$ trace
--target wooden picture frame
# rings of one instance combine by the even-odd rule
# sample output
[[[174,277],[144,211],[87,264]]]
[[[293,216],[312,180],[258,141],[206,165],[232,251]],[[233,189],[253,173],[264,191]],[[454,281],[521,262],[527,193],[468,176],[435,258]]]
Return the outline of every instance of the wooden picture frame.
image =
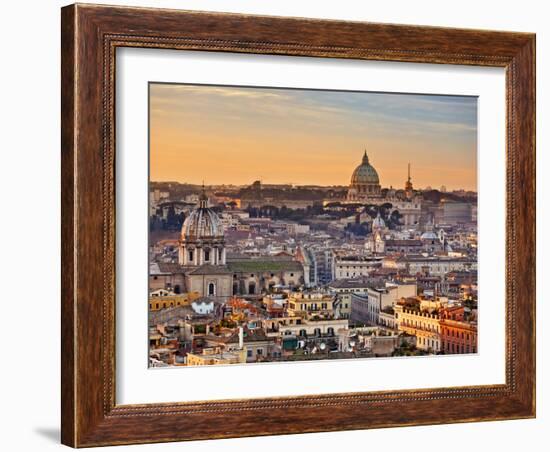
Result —
[[[366,23],[86,5],[76,4],[62,8],[62,443],[75,447],[283,434],[535,417],[535,38],[534,34]],[[115,400],[115,143],[114,125],[115,50],[119,47],[137,47],[357,59],[502,67],[506,69],[506,383],[499,385],[353,393],[204,402],[180,402],[144,405],[116,405]]]

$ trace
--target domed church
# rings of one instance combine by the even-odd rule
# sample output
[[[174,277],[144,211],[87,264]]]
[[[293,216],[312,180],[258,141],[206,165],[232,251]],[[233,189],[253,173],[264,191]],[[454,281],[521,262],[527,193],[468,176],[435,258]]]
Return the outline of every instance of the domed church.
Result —
[[[203,296],[229,297],[232,292],[232,279],[231,272],[226,266],[226,260],[225,243],[223,226],[217,214],[208,207],[208,199],[203,188],[198,205],[185,220],[182,227],[179,245],[178,259],[179,263],[185,270],[185,278],[187,290],[198,293]]]
[[[411,168],[409,163],[408,168],[408,172],[404,190],[396,190],[391,187],[383,194],[381,188],[380,182],[377,170],[370,163],[365,149],[360,166],[356,167],[352,174],[350,184],[344,202],[350,204],[367,204],[380,205],[388,203],[402,215],[402,224],[405,226],[413,226],[418,225],[421,220],[422,210],[422,196],[414,190],[411,177]]]
[[[365,149],[361,164],[357,166],[352,175],[350,184],[347,196],[347,200],[353,202],[367,202],[381,197],[381,188],[377,171],[370,163],[366,150]]]
[[[189,214],[182,226],[179,242],[178,263],[168,263],[156,262],[151,264],[149,284],[151,290],[163,289],[173,290],[177,293],[192,292],[202,297],[212,297],[226,300],[234,295],[260,295],[271,287],[278,285],[292,287],[304,284],[304,270],[301,263],[292,258],[265,256],[254,257],[242,256],[226,256],[226,245],[223,226],[219,217],[215,211],[208,207],[208,198],[203,187],[198,204]]]
[[[225,244],[223,227],[218,216],[212,209],[208,208],[208,199],[204,191],[200,195],[198,208],[194,209],[185,220],[182,227],[179,252],[179,261],[180,265],[186,265],[199,266],[204,264],[217,265],[225,265]]]

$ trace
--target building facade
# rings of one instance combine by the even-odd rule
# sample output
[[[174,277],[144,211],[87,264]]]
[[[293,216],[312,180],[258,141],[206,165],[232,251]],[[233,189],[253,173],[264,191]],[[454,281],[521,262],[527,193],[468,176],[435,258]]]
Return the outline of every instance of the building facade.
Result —
[[[407,298],[399,302],[394,306],[395,316],[398,323],[398,330],[416,337],[416,344],[417,348],[434,353],[440,352],[441,347],[440,304],[431,302],[425,303],[415,298]]]
[[[376,256],[346,255],[340,255],[336,254],[332,265],[333,275],[333,280],[367,277],[376,269],[382,267],[382,257]]]
[[[472,320],[468,321],[465,320],[465,309],[461,305],[456,307],[448,308],[442,310],[440,323],[441,327],[441,351],[446,354],[454,354],[477,353],[477,322]]]

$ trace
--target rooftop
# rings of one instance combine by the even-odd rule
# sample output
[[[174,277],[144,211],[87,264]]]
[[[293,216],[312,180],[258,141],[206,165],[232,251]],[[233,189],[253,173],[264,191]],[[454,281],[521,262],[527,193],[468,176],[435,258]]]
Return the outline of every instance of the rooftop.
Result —
[[[339,289],[350,288],[366,288],[369,284],[370,280],[366,279],[338,279],[340,280],[335,280],[328,284],[329,288]]]
[[[233,272],[262,272],[293,271],[299,271],[304,270],[300,262],[284,259],[275,259],[257,259],[235,260],[227,262],[228,269]]]
[[[191,275],[201,275],[224,274],[229,274],[232,272],[226,267],[228,266],[218,265],[219,266],[207,264],[204,264],[188,272]]]

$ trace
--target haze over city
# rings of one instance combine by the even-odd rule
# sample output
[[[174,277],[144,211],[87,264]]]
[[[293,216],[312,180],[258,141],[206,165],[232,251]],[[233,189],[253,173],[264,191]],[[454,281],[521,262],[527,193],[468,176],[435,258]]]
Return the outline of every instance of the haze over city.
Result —
[[[151,83],[150,88],[150,162],[151,180],[193,183],[246,185],[257,179],[269,184],[326,185],[348,185],[349,169],[359,164],[364,148],[381,175],[380,184],[384,187],[401,187],[407,177],[407,163],[411,163],[414,186],[454,189],[476,190],[477,114],[477,98],[471,97],[261,88],[167,84]]]

